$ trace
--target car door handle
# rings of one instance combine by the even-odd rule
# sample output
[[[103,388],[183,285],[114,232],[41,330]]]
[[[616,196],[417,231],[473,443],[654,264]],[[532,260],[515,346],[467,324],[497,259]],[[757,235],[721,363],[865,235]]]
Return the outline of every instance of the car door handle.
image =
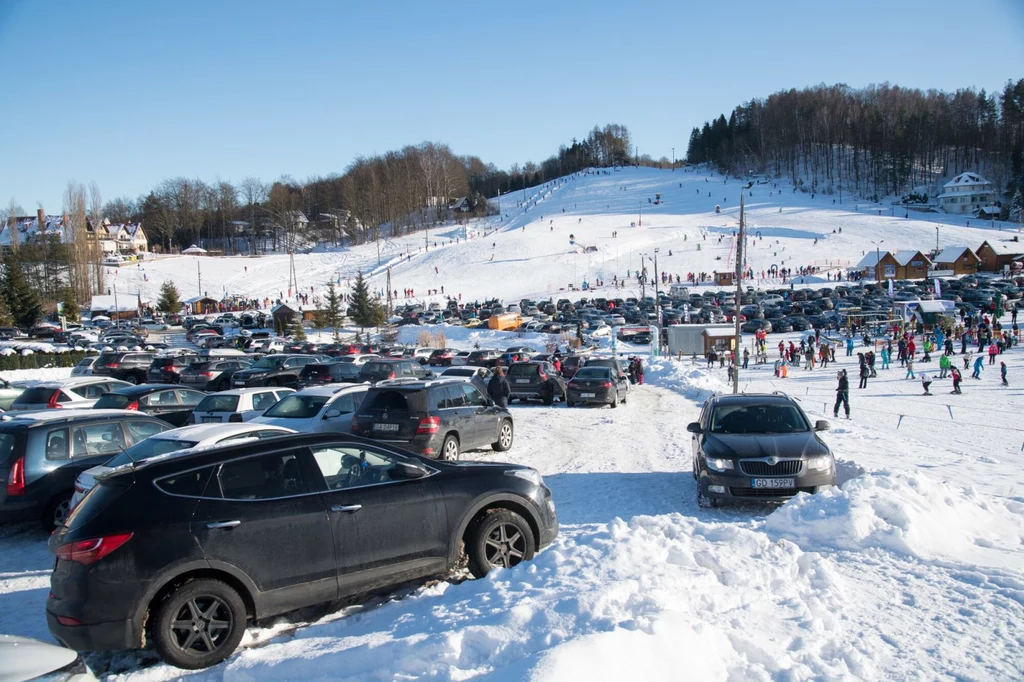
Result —
[[[362,505],[357,504],[353,505],[334,505],[330,507],[330,512],[343,513],[354,513],[362,509]]]
[[[233,521],[214,522],[208,523],[207,526],[208,529],[226,529],[233,528],[241,524],[241,520],[231,520]]]

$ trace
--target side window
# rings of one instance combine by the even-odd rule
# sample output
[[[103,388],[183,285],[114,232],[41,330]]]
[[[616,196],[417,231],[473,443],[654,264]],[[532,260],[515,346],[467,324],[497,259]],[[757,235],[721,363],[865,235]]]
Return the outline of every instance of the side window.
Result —
[[[434,405],[434,409],[440,410],[452,407],[451,401],[445,386],[440,386],[429,390],[428,395],[428,403]]]
[[[391,477],[391,472],[399,458],[392,455],[363,447],[349,446],[330,447],[313,449],[313,456],[329,490],[341,490],[390,482],[404,479]]]
[[[262,393],[254,394],[252,398],[253,402],[253,410],[266,410],[276,403],[277,401],[273,392]]]
[[[302,494],[309,492],[307,482],[303,479],[297,455],[291,452],[280,452],[228,462],[222,465],[218,477],[224,499],[249,500],[274,499]]]
[[[83,396],[88,399],[99,399],[108,389],[108,384],[93,384],[91,385],[86,385],[81,391]]]
[[[161,479],[156,482],[156,486],[165,493],[176,495],[192,497],[202,497],[214,467],[208,467],[203,469],[177,474],[173,476]]]
[[[161,433],[169,428],[167,425],[156,422],[137,420],[124,422],[128,435],[131,446],[157,433]]]
[[[72,428],[72,457],[79,457],[106,454],[117,454],[123,451],[126,446],[120,422],[114,421],[76,427]]]
[[[46,460],[62,460],[68,458],[68,433],[67,429],[59,429],[49,431],[46,436],[45,454]]]
[[[340,411],[343,414],[353,413],[357,408],[360,401],[361,401],[362,395],[349,393],[341,396],[331,403],[331,409]]]
[[[155,406],[169,406],[178,404],[178,398],[175,391],[171,390],[166,391],[159,391],[150,395],[149,400],[150,405]]]
[[[194,407],[205,397],[205,394],[195,391],[183,389],[179,389],[177,392],[182,405]]]
[[[443,387],[447,394],[447,402],[449,407],[457,408],[466,406],[466,396],[460,385],[450,385]]]
[[[466,404],[469,406],[487,406],[487,399],[473,386],[467,383],[465,383],[460,386],[466,398]]]

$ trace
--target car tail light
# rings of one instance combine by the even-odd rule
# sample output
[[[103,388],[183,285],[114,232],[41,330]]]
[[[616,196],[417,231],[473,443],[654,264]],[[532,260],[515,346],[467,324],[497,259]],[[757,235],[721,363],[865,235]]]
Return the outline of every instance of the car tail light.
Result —
[[[417,435],[435,434],[438,432],[440,425],[440,418],[435,416],[422,418],[416,430]]]
[[[62,407],[60,403],[58,402],[61,392],[60,390],[56,390],[51,396],[47,404],[47,409],[57,409]]]
[[[541,380],[547,380],[548,378],[547,374],[542,371],[538,371],[538,375]]]
[[[214,376],[214,372],[210,371],[204,371],[199,373],[202,376],[208,379],[213,377]]]
[[[607,381],[602,384],[603,388],[609,389],[613,387],[613,386],[612,382],[608,381]]]
[[[13,464],[8,477],[6,489],[6,493],[7,497],[19,496],[25,494],[24,457],[19,457]]]
[[[139,405],[138,401],[132,401],[123,408],[123,409],[133,411],[137,411],[139,407]]]
[[[243,420],[241,413],[232,413],[227,420],[230,422],[242,422]]]
[[[124,533],[92,539],[77,541],[59,546],[56,550],[57,559],[75,562],[84,565],[89,565],[105,557],[126,543],[132,537],[134,533]]]
[[[354,414],[351,420],[351,429],[353,433],[359,433],[359,425],[357,417]]]
[[[57,620],[60,625],[69,626],[78,626],[82,625],[81,621],[71,617],[63,616],[57,616]]]
[[[397,376],[396,375],[393,371],[389,373],[388,377],[389,379],[393,379]]]
[[[109,369],[115,369],[119,367],[119,363],[117,362],[110,362],[103,366]]]

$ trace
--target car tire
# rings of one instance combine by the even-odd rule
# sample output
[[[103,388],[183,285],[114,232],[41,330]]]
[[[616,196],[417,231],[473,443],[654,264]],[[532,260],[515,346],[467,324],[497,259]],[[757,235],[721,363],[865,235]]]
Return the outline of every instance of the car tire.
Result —
[[[567,400],[566,403],[567,407],[570,408],[574,407],[575,403],[573,401],[569,400]]]
[[[451,462],[458,461],[459,455],[459,442],[456,436],[450,434],[445,437],[443,442],[439,456],[439,460]]]
[[[494,567],[510,568],[522,562],[531,560],[536,552],[536,543],[530,526],[521,515],[506,509],[492,509],[471,524],[466,536],[466,551],[468,558],[468,567],[472,575],[477,578],[482,578]]]
[[[191,670],[209,667],[222,661],[235,651],[245,632],[247,617],[245,605],[236,590],[221,581],[210,579],[201,579],[184,583],[168,593],[157,608],[153,624],[154,645],[162,660],[177,667]]]
[[[137,385],[143,382],[140,382],[138,376],[134,374],[127,374],[124,379],[124,380],[130,384]]]
[[[229,379],[225,378],[219,382],[216,391],[225,391],[230,389],[231,383]]]
[[[44,530],[49,533],[62,526],[65,522],[70,512],[70,505],[73,495],[73,491],[67,491],[58,495],[48,503],[41,518],[41,523]]]
[[[504,419],[499,426],[498,435],[498,440],[492,444],[492,449],[497,452],[505,452],[511,449],[514,438],[514,429],[512,420]]]
[[[613,409],[617,408],[618,404],[618,397],[616,394],[609,406]]]

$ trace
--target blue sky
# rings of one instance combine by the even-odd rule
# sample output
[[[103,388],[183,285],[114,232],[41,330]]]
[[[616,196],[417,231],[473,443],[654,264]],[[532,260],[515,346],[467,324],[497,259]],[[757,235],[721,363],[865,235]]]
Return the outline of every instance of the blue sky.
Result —
[[[142,194],[165,178],[179,175],[236,182],[250,174],[270,181],[286,174],[298,179],[341,172],[354,158],[429,140],[447,142],[457,154],[474,154],[503,168],[529,160],[540,162],[565,142],[609,121],[627,125],[642,153],[682,157],[691,128],[748,100],[786,88],[840,82],[856,87],[888,81],[902,86],[951,90],[970,86],[998,91],[1008,79],[1024,77],[1024,3],[1020,0],[887,0],[698,3],[589,0],[585,2],[266,2],[0,1],[0,205],[13,198],[31,213],[40,202],[48,212],[58,213],[67,180],[97,181],[105,199]]]

